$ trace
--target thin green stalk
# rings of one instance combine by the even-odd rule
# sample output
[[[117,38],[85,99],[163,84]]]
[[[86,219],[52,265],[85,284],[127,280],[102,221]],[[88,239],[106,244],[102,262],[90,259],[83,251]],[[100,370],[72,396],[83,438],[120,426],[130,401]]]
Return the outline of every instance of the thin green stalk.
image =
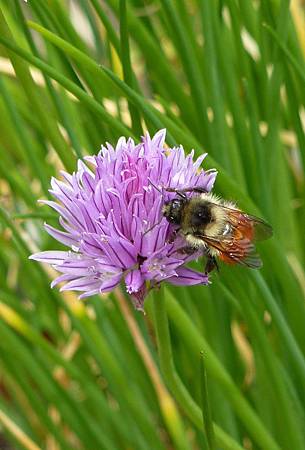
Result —
[[[78,140],[75,135],[73,127],[71,127],[69,118],[67,114],[64,102],[65,96],[61,95],[61,92],[58,93],[52,84],[49,78],[44,73],[44,79],[49,93],[58,112],[64,126],[67,131],[76,154],[78,158],[82,158],[82,153],[79,144]],[[38,57],[40,56],[33,39],[29,29],[26,24],[21,6],[19,1],[15,0],[15,5],[18,17],[27,40],[34,56]]]
[[[166,94],[166,98],[171,101],[175,101],[178,105],[181,111],[181,116],[190,129],[194,129],[194,123],[197,123],[198,118],[197,117],[193,102],[181,87],[181,82],[178,78],[173,70],[160,46],[153,38],[149,32],[137,17],[128,1],[127,8],[127,15],[129,26],[129,31],[131,35],[141,49],[143,57],[146,61],[148,73],[152,72],[153,76],[153,80],[157,80],[159,86],[162,86],[162,91]],[[118,13],[119,9],[119,0],[108,0],[108,4]]]
[[[0,328],[1,342],[5,342],[8,347],[14,348],[15,354],[28,368],[28,372],[35,380],[40,389],[45,393],[46,397],[50,402],[54,401],[65,420],[78,435],[81,441],[85,435],[89,438],[88,444],[94,446],[99,445],[101,449],[105,448],[103,442],[102,433],[98,438],[92,430],[92,425],[87,414],[77,407],[77,403],[70,393],[57,383],[38,358],[34,358],[34,356],[21,340],[16,336],[12,332],[1,320],[0,322]],[[4,352],[3,344],[0,343],[1,347]]]
[[[9,55],[17,76],[32,107],[36,111],[36,115],[41,125],[42,129],[50,139],[65,167],[72,170],[73,164],[73,158],[71,158],[71,152],[69,147],[60,133],[57,124],[48,119],[44,106],[41,102],[31,74],[29,68],[25,62],[25,61],[17,57],[9,51],[8,52]],[[6,36],[2,38],[14,45],[15,40],[13,36],[13,31],[9,29],[2,11],[0,11],[0,17],[1,37]],[[11,50],[13,49],[8,47],[7,50]],[[3,7],[3,12],[7,9]]]
[[[31,209],[35,209],[37,206],[37,201],[33,193],[29,191],[28,186],[24,186],[24,179],[17,173],[13,170],[13,166],[7,154],[6,150],[2,147],[0,147],[0,152],[1,156],[0,163],[0,174],[2,178],[7,180],[11,188],[12,193],[17,197],[19,195],[23,200]]]
[[[49,213],[37,212],[33,212],[31,213],[20,213],[14,214],[10,217],[13,219],[23,219],[21,220],[30,219],[36,219],[47,220],[49,219],[58,220],[58,216],[54,215],[56,214]]]
[[[154,113],[153,115],[154,108],[148,104],[147,100],[144,98],[128,85],[121,80],[110,70],[104,66],[99,65],[85,54],[69,43],[37,24],[29,22],[30,26],[40,33],[47,39],[66,52],[86,67],[94,74],[98,77],[104,78],[107,74],[107,82],[109,79],[113,82],[112,87],[116,85],[126,94],[128,99],[140,110],[144,113],[148,121],[151,122],[156,129],[163,128],[163,123]],[[174,145],[175,140],[168,135],[169,144]],[[130,78],[131,74],[129,74]]]
[[[154,316],[154,323],[156,332],[160,364],[163,375],[173,394],[180,405],[196,426],[200,429],[202,429],[202,414],[199,406],[195,403],[176,372],[174,365],[172,352],[166,311],[165,298],[162,294],[162,288],[158,292],[153,294],[153,301],[152,305]],[[226,434],[216,425],[214,425],[214,430],[216,438],[217,444],[221,446],[226,450],[241,449],[240,445]],[[276,445],[268,447],[270,449],[279,450]]]
[[[48,28],[50,27],[49,23],[51,17],[51,22],[53,22],[52,18],[55,18],[55,26],[50,26],[54,29],[53,34],[58,35],[63,40],[70,43],[89,59],[93,60],[90,49],[85,45],[78,35],[58,2],[54,1],[51,5],[55,8],[55,13],[42,2],[37,2],[36,7],[38,10],[43,9],[47,18],[41,22]],[[93,96],[99,103],[103,104],[105,97],[107,98],[110,91],[115,95],[115,90],[113,86],[109,85],[109,81],[103,75],[97,78],[90,70],[88,71],[87,65],[79,64],[76,70],[67,57],[64,51],[61,55],[63,61],[68,66],[69,72],[73,72],[74,78],[76,75],[84,89],[89,88]],[[64,22],[64,28],[63,28],[57,24]]]
[[[78,382],[90,400],[90,404],[95,407],[96,414],[105,413],[98,418],[103,421],[105,427],[105,418],[109,419],[109,422],[113,422],[117,432],[124,433],[125,435],[124,439],[128,439],[126,432],[123,428],[123,424],[119,422],[115,413],[108,404],[103,394],[100,389],[96,384],[96,380],[93,378],[90,380],[87,373],[83,371],[74,363],[64,358],[60,352],[56,349],[21,317],[16,314],[0,302],[0,316],[13,328],[35,346],[41,348],[44,354],[48,356],[58,367],[64,368],[68,375]]]
[[[260,353],[263,359],[264,365],[272,383],[272,386],[280,413],[279,423],[281,424],[281,430],[279,433],[279,438],[282,445],[286,450],[296,449],[300,450],[305,449],[305,444],[302,425],[298,422],[297,417],[294,413],[293,408],[293,402],[289,395],[286,384],[280,373],[280,366],[277,361],[270,345],[265,331],[256,313],[248,295],[246,293],[243,297],[242,305],[244,308],[245,316],[252,330],[253,339],[258,342]]]
[[[193,325],[191,321],[169,291],[167,289],[166,296],[165,307],[172,321],[179,331],[186,343],[194,354],[198,354],[202,349],[205,353],[206,357],[206,367],[208,372],[215,379],[226,394],[236,412],[253,438],[262,448],[279,450],[278,445],[270,435],[259,418],[243,396],[223,366],[217,358],[207,342],[204,338]],[[170,344],[168,336],[168,346]],[[170,371],[170,367],[166,369]]]
[[[126,0],[120,0],[120,47],[121,51],[120,52],[123,71],[124,80],[127,85],[131,87],[135,87],[134,79],[135,77],[132,69],[129,43],[128,26],[126,8]],[[142,133],[142,129],[140,115],[138,110],[133,104],[129,102],[129,110],[131,118],[133,131],[136,136],[140,136]]]
[[[297,59],[295,57],[290,51],[286,45],[274,30],[269,25],[265,24],[263,24],[263,25],[277,43],[282,51],[285,55],[290,63],[298,74],[302,81],[305,81],[305,75],[303,70]]]
[[[129,389],[125,390],[126,384],[126,378],[124,370],[121,367],[119,362],[116,358],[106,338],[100,331],[96,323],[89,318],[83,305],[79,305],[79,307],[74,309],[73,313],[66,308],[66,310],[70,316],[75,326],[80,333],[89,351],[94,357],[102,372],[105,373],[114,391],[117,395],[122,397],[121,400],[125,407],[134,414],[138,416],[138,425],[141,431],[146,437],[157,445],[158,439],[156,430],[149,419],[147,408],[145,408],[145,404],[142,400],[142,396],[134,382],[129,382]]]
[[[215,7],[210,0],[200,0],[200,9],[202,26],[205,43],[204,48],[204,55],[209,62],[207,65],[207,72],[211,85],[211,102],[213,106],[213,111],[214,117],[211,126],[214,132],[213,143],[214,149],[213,153],[226,169],[230,169],[232,162],[229,156],[233,152],[228,150],[227,134],[228,132],[225,117],[223,86],[219,79],[220,72],[218,67],[218,63],[216,49],[216,40],[220,39],[216,34],[216,30],[214,25]]]
[[[247,81],[243,79],[243,85],[245,93],[245,97],[249,118],[249,126],[252,139],[256,151],[251,153],[251,161],[252,185],[255,184],[255,187],[253,188],[255,200],[260,201],[261,208],[265,214],[271,215],[272,211],[272,207],[270,204],[270,194],[266,191],[270,190],[265,162],[266,157],[265,150],[259,128],[259,118],[255,109],[252,103],[252,98],[250,94]],[[259,177],[260,183],[257,182],[257,177]]]
[[[177,50],[180,54],[181,59],[183,63],[185,73],[188,78],[188,80],[194,104],[197,110],[196,124],[198,124],[202,143],[204,143],[210,149],[212,148],[209,123],[207,113],[207,103],[202,81],[201,75],[196,56],[191,45],[190,44],[188,36],[185,32],[184,28],[178,14],[174,7],[172,0],[161,0],[161,3],[166,13],[168,21],[173,30],[173,32],[177,41]]]
[[[7,385],[7,377],[10,376],[17,385],[19,389],[22,389],[31,405],[31,406],[39,418],[39,425],[47,428],[48,432],[51,432],[56,441],[62,450],[72,450],[61,430],[52,420],[41,399],[41,393],[38,393],[31,381],[27,379],[27,374],[23,366],[12,357],[12,355],[6,355],[3,351],[1,358],[4,364],[5,368],[3,368],[5,374],[4,379],[4,384]],[[24,409],[24,405],[19,403],[20,410]],[[10,389],[14,389],[13,385]]]
[[[277,330],[280,335],[284,345],[288,352],[292,360],[295,370],[298,375],[299,380],[302,384],[302,385],[305,392],[305,359],[294,336],[287,323],[267,284],[260,273],[252,270],[249,274],[255,284],[261,293],[263,300],[269,311],[272,317]]]
[[[89,0],[97,14],[104,26],[107,32],[108,38],[115,50],[118,55],[120,54],[120,42],[115,30],[111,22],[107,13],[106,13],[101,5],[98,0]]]
[[[91,97],[74,83],[60,73],[55,69],[40,59],[35,57],[29,53],[18,47],[6,39],[0,37],[0,43],[14,52],[32,64],[46,73],[82,101],[92,110],[98,113],[103,119],[107,123],[115,129],[119,134],[129,136],[131,135],[130,130],[123,125],[109,114],[104,107]]]
[[[97,17],[93,9],[90,5],[88,0],[78,0],[79,7],[81,8],[84,14],[88,19],[90,26],[94,39],[94,44],[96,51],[96,55],[99,60],[103,59],[105,55],[106,51],[106,44],[102,38],[98,21]]]
[[[36,173],[39,178],[43,192],[49,197],[48,188],[48,181],[45,176],[44,172],[44,168],[41,160],[40,155],[34,155],[30,137],[28,131],[24,125],[21,116],[8,92],[3,78],[0,75],[0,92],[3,97],[9,115],[15,127],[16,132],[22,145],[23,150],[25,155],[25,159],[28,163],[32,170],[33,177]]]
[[[200,364],[201,386],[201,395],[202,409],[203,421],[205,429],[208,445],[208,450],[216,450],[215,441],[214,431],[212,419],[212,413],[210,408],[210,404],[208,390],[207,375],[205,367],[204,356],[203,350],[200,355]]]
[[[305,165],[305,137],[299,112],[302,105],[302,103],[298,98],[298,93],[296,87],[295,78],[293,72],[291,68],[286,66],[285,75],[285,84],[287,92],[287,100],[289,107],[289,111],[291,115],[292,126],[293,126],[298,140],[299,150],[300,155],[302,160],[302,165],[304,169]],[[300,171],[300,180],[297,181],[301,184],[299,185],[305,184],[305,176],[304,172]]]
[[[268,133],[266,137],[266,149],[272,148],[273,150],[265,161],[269,175],[269,184],[276,180],[278,171],[276,170],[280,160],[282,157],[281,147],[279,143],[279,134],[281,106],[281,102],[280,89],[282,84],[284,71],[284,62],[281,53],[281,51],[276,44],[273,52],[271,62],[273,69],[269,84],[267,103],[267,113],[266,118],[268,125]],[[281,37],[282,42],[285,44],[288,37],[289,23],[290,16],[289,11],[289,0],[281,0],[278,15],[276,31]],[[270,192],[267,193],[270,202]]]

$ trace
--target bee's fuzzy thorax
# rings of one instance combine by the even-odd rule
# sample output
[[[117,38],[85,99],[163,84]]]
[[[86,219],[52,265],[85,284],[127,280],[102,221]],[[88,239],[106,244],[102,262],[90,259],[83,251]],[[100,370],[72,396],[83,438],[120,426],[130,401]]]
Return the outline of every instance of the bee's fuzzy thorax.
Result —
[[[236,209],[236,205],[232,202],[223,200],[222,198],[211,193],[204,193],[200,195],[200,199],[210,203],[211,205],[211,214],[213,219],[210,224],[207,225],[205,229],[205,234],[210,237],[215,237],[222,233],[224,228],[227,221],[226,208]],[[221,207],[225,206],[225,208]]]
[[[191,247],[196,248],[205,248],[209,253],[217,257],[218,251],[209,247],[204,241],[200,235],[212,238],[216,238],[223,234],[228,220],[228,209],[236,209],[236,205],[232,202],[224,200],[212,193],[200,193],[202,194],[193,196],[184,202],[176,208],[173,207],[174,200],[163,206],[162,211],[163,215],[171,222],[173,222],[174,214],[179,211],[179,220],[175,223],[180,225],[180,229],[179,233],[183,236]],[[201,219],[198,220],[198,215]]]
[[[217,236],[222,233],[223,230],[225,226],[227,220],[227,216],[225,210],[219,205],[221,204],[213,204],[211,207],[211,211],[212,219],[211,223],[207,224],[205,230],[205,234],[208,236],[213,237]]]
[[[224,200],[219,196],[216,195],[212,193],[202,193],[200,196],[201,199],[209,202],[214,204],[215,205],[221,205],[227,207],[225,208],[238,209],[235,203],[231,201],[225,200]]]
[[[202,200],[212,203],[216,205],[218,205],[222,203],[222,198],[212,193],[203,193],[201,194],[200,194],[199,198]]]

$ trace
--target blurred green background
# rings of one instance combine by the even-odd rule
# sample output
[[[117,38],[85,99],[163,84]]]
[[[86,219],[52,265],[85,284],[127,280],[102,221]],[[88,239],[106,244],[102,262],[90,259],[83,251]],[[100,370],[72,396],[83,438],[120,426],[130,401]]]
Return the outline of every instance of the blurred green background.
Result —
[[[0,393],[0,449],[93,450],[230,449],[305,450],[305,305],[305,213],[304,206],[305,120],[305,21],[303,1],[281,0],[103,0],[0,0]],[[63,168],[71,173],[82,156],[96,153],[103,142],[115,143],[120,135],[133,136],[137,142],[146,128],[152,134],[160,128],[167,128],[167,145],[182,144],[187,151],[209,152],[205,167],[219,170],[214,192],[236,201],[243,209],[266,219],[274,227],[274,237],[258,247],[264,263],[262,271],[222,267],[209,287],[167,288],[159,292],[159,308],[151,297],[146,302],[147,315],[134,311],[124,290],[80,302],[73,293],[61,294],[49,286],[53,271],[27,259],[34,251],[60,248],[43,230],[43,221],[57,225],[55,214],[36,203],[39,198],[48,198],[49,181]]]

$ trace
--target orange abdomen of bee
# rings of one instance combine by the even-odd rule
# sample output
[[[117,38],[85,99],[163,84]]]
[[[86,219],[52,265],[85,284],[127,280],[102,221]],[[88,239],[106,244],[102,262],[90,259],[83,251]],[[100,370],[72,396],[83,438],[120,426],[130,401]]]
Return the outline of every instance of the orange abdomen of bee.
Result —
[[[236,261],[231,258],[227,255],[223,253],[220,253],[219,255],[219,259],[223,261],[224,263],[232,265],[237,264],[238,261]]]

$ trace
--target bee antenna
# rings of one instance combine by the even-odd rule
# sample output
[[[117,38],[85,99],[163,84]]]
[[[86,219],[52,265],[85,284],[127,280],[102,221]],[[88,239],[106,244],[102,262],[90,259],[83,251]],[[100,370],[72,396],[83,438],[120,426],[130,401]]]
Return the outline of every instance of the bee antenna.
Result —
[[[161,217],[160,221],[156,223],[151,227],[143,233],[143,236],[145,236],[148,232],[152,231],[155,227],[159,225],[163,219],[163,217]]]
[[[144,232],[143,235],[144,236],[151,231],[157,226],[160,224],[163,219],[163,215],[160,220],[149,228],[149,229]],[[153,183],[149,177],[148,179],[149,183],[163,196],[164,195],[162,190]]]
[[[149,183],[162,195],[163,195],[162,189],[161,191],[153,182],[152,182],[150,178],[148,178]]]

